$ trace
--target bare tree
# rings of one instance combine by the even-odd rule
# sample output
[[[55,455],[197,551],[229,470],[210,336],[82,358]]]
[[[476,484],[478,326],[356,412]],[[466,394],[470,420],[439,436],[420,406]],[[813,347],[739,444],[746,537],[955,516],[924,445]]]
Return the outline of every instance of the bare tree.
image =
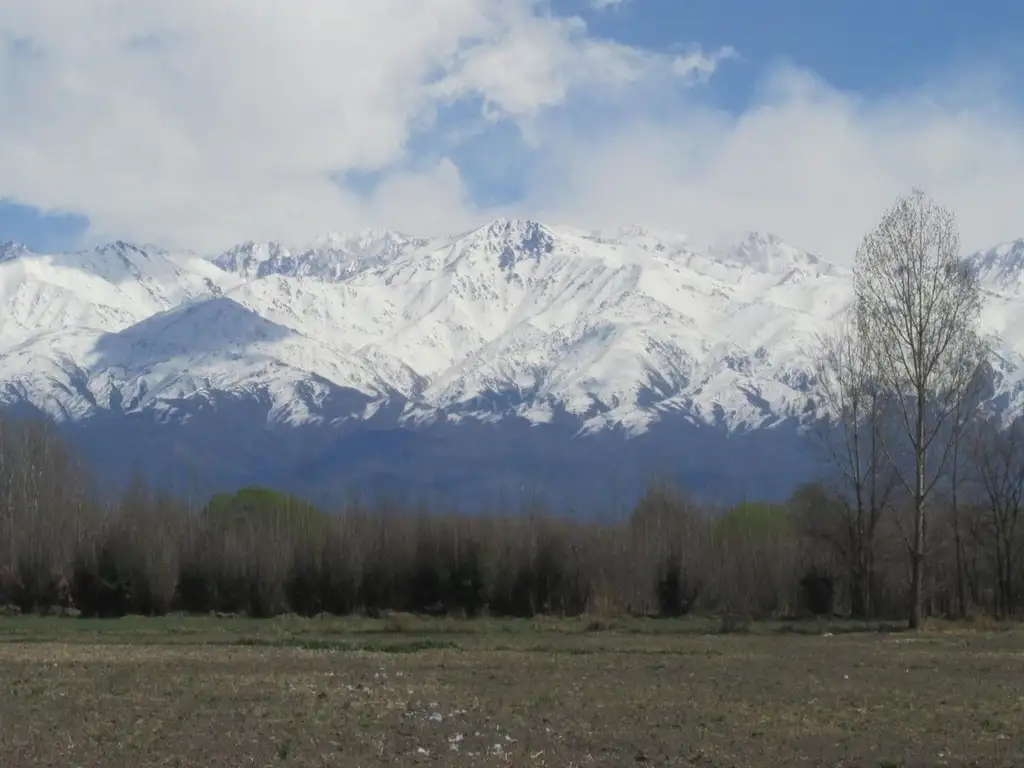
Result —
[[[967,618],[967,604],[964,553],[964,536],[962,528],[961,486],[963,482],[962,464],[965,452],[961,449],[966,425],[958,412],[955,420],[956,426],[951,455],[950,488],[950,519],[952,524],[953,542],[955,558],[955,575],[957,611],[960,618]]]
[[[866,236],[856,254],[855,281],[857,324],[873,354],[880,382],[892,398],[893,414],[900,426],[902,447],[908,450],[913,468],[906,467],[897,458],[896,446],[884,445],[900,481],[913,501],[913,533],[908,545],[912,574],[909,619],[910,628],[920,627],[923,602],[923,583],[928,501],[943,475],[957,432],[953,424],[987,354],[976,330],[982,303],[979,279],[960,256],[959,236],[954,216],[917,189],[899,199],[884,215],[877,227]]]
[[[837,476],[835,491],[843,512],[843,519],[831,542],[838,547],[846,559],[850,570],[851,613],[867,617],[872,611],[871,598],[874,564],[874,543],[879,520],[895,486],[895,476],[884,456],[882,432],[885,412],[885,394],[879,385],[879,377],[874,367],[876,359],[869,346],[870,338],[858,329],[855,312],[843,314],[839,325],[833,332],[819,336],[815,356],[815,376],[826,413],[820,425],[819,436]]]
[[[988,511],[996,569],[996,612],[1004,616],[1012,616],[1014,612],[1015,572],[1020,552],[1020,541],[1018,525],[1024,505],[1024,416],[1017,415],[1006,428],[1001,428],[994,420],[980,430],[973,447],[973,455],[977,476]]]
[[[0,412],[0,541],[8,543],[6,547],[0,551],[0,563],[13,570],[16,560],[16,542],[15,535],[16,527],[14,483],[14,461],[13,430]]]
[[[971,511],[971,506],[963,504],[963,488],[969,488],[976,479],[972,474],[972,454],[976,453],[978,439],[986,422],[978,418],[984,401],[993,395],[993,370],[989,362],[983,362],[978,368],[965,396],[956,403],[951,424],[951,444],[948,487],[949,515],[952,527],[955,569],[956,601],[958,616],[966,619],[968,606],[964,514]]]

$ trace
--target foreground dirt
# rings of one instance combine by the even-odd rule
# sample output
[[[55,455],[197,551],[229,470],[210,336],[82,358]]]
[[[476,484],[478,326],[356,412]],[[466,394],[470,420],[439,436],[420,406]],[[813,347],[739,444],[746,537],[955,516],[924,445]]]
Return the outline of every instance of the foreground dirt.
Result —
[[[179,644],[129,644],[8,638],[0,644],[0,763],[4,766],[376,766],[380,765],[509,766],[987,766],[1024,766],[1024,638],[1013,633],[920,635],[766,636],[649,636],[604,632],[579,636],[458,640],[446,647],[394,638],[379,651],[340,650],[338,645]]]

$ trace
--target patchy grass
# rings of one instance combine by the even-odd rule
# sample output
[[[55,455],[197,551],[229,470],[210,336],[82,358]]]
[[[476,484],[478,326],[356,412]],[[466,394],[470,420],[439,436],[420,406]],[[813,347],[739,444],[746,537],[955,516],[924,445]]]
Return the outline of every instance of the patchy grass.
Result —
[[[857,631],[842,622],[751,625],[744,634],[719,634],[716,620],[614,621],[595,627],[593,620],[464,621],[402,617],[378,620],[285,618],[266,621],[172,617],[99,621],[24,618],[0,620],[0,750],[4,765],[101,766],[355,766],[432,764],[448,766],[687,765],[714,766],[1008,766],[1024,764],[1024,634],[932,626],[921,634]]]
[[[334,639],[287,636],[276,638],[246,637],[237,639],[236,645],[255,647],[299,648],[309,650],[320,650],[338,652],[402,653],[413,653],[425,650],[435,650],[459,648],[456,644],[448,640],[427,638],[408,640],[403,638],[384,640],[354,641],[345,641]]]
[[[291,615],[265,620],[242,617],[226,617],[174,615],[155,618],[132,616],[115,619],[71,619],[30,615],[0,619],[0,642],[35,642],[57,640],[64,642],[169,643],[234,643],[241,637],[343,637],[396,636],[475,638],[558,636],[600,633],[654,636],[702,635],[739,632],[758,635],[783,634],[834,634],[903,631],[903,624],[849,620],[763,621],[746,624],[715,617],[689,617],[677,619],[627,618],[612,619],[539,617],[531,620],[496,618],[466,619],[425,617],[408,614],[396,614],[380,619],[328,616],[307,618]],[[943,629],[933,622],[931,628]]]

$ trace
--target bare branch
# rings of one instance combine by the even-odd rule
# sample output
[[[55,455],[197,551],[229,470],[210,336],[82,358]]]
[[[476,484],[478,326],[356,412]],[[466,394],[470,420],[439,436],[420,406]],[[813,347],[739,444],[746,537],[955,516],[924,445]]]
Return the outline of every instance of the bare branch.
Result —
[[[914,628],[920,623],[926,506],[946,468],[964,413],[964,404],[970,397],[987,354],[976,331],[982,304],[979,280],[961,258],[958,230],[952,213],[931,201],[917,188],[887,211],[878,226],[865,237],[856,255],[855,282],[857,328],[874,359],[873,368],[902,425],[902,439],[913,458],[912,468],[894,462],[894,469],[914,500],[914,537],[911,555],[913,578],[910,623]]]

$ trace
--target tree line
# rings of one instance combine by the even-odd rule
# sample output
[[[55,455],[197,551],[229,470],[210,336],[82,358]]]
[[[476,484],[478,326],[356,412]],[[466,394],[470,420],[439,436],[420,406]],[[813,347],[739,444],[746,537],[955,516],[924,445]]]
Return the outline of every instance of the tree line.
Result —
[[[181,498],[134,481],[115,502],[100,503],[87,474],[47,423],[0,421],[0,603],[24,612],[71,612],[100,617],[214,612],[266,617],[284,613],[377,614],[393,611],[471,616],[600,615],[676,616],[714,613],[739,620],[833,614],[882,619],[904,617],[912,588],[904,533],[914,514],[909,504],[880,515],[868,533],[855,526],[845,503],[824,484],[806,485],[783,504],[744,503],[727,509],[700,505],[669,484],[653,484],[631,511],[613,522],[570,516],[536,506],[514,513],[474,513],[354,499],[329,510],[272,490],[253,488],[215,497],[197,509]],[[1015,509],[962,502],[955,509],[948,504],[932,512],[924,593],[924,615],[960,616],[975,611],[1013,617],[1021,604],[1022,564],[1016,554],[1024,539],[1012,526]]]
[[[70,453],[53,426],[43,421],[0,422],[0,535],[6,544],[0,556],[0,602],[27,611],[75,610],[89,616],[219,612],[266,617],[288,612],[302,615],[400,612],[508,616],[618,614],[682,616],[694,611],[722,611],[750,617],[831,611],[844,604],[834,586],[809,585],[832,565],[801,536],[788,507],[751,504],[718,511],[702,508],[668,485],[653,485],[628,516],[613,522],[570,517],[534,505],[515,514],[459,511],[354,499],[328,510],[291,496],[256,487],[215,497],[197,509],[136,479],[114,503],[99,503],[83,466]]]
[[[990,409],[998,371],[976,326],[984,298],[977,277],[960,257],[954,218],[916,190],[893,205],[856,253],[855,302],[834,328],[823,331],[814,350],[816,394],[824,414],[813,431],[829,468],[818,481],[801,487],[783,504],[748,503],[725,509],[704,505],[670,484],[654,483],[632,509],[615,521],[567,515],[535,503],[511,515],[353,499],[328,510],[272,490],[253,488],[198,504],[135,479],[115,502],[103,501],[89,473],[49,422],[0,418],[0,605],[23,611],[63,611],[95,616],[220,612],[265,617],[287,612],[308,615],[401,611],[466,615],[682,615],[707,612],[746,619],[831,614],[880,619],[906,618],[914,628],[928,615],[963,617],[979,612],[1005,618],[1018,616],[1022,603],[1024,530],[1017,524],[1024,499],[1024,420]]]

